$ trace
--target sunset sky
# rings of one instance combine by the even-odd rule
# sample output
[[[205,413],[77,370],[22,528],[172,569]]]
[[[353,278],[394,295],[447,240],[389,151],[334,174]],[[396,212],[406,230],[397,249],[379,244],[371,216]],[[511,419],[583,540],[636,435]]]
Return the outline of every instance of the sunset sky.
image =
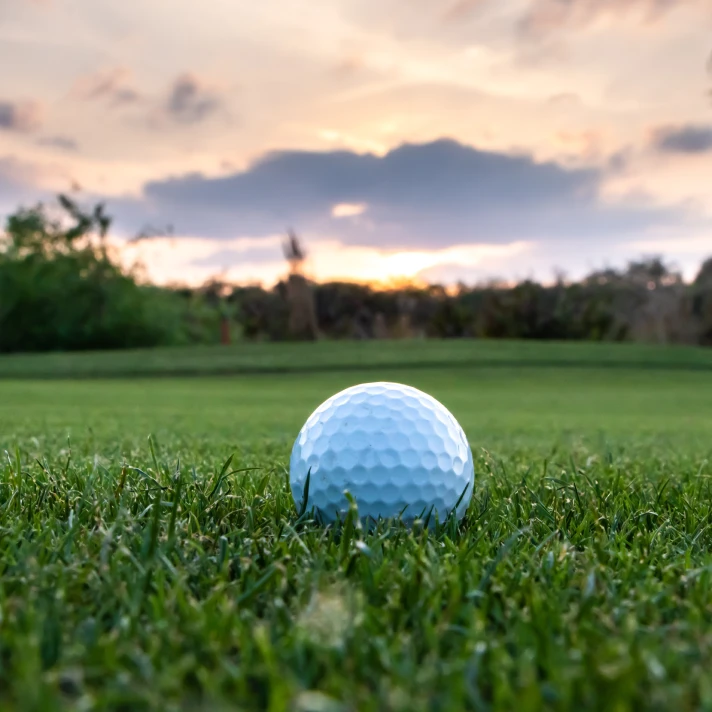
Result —
[[[193,0],[0,0],[0,215],[79,184],[86,204],[105,199],[119,242],[148,227],[173,226],[173,237],[149,239],[127,249],[126,257],[144,259],[154,280],[198,283],[216,272],[232,280],[271,283],[285,272],[280,242],[289,226],[302,236],[310,253],[309,268],[312,277],[381,280],[403,277],[443,282],[532,277],[548,281],[560,269],[573,278],[605,265],[618,266],[642,255],[662,254],[691,278],[702,259],[712,254],[712,94],[708,61],[712,47],[712,0],[264,0],[214,0],[198,3]]]

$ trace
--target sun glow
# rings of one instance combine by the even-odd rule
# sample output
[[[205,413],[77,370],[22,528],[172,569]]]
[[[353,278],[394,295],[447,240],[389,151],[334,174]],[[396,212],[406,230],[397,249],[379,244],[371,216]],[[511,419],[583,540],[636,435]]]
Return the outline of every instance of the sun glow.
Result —
[[[288,269],[281,251],[282,235],[260,238],[243,238],[232,240],[211,240],[192,237],[169,238],[163,237],[131,244],[117,243],[124,264],[142,263],[146,277],[159,284],[179,283],[197,286],[214,277],[237,283],[259,283],[269,287],[286,275]],[[428,270],[447,272],[448,266],[469,267],[497,271],[512,258],[526,254],[531,245],[523,241],[500,245],[464,245],[432,250],[385,251],[370,247],[349,246],[333,240],[307,242],[308,257],[305,266],[308,277],[316,281],[340,280],[386,286],[401,284],[425,284]],[[209,262],[213,255],[220,255],[221,267]]]
[[[354,217],[362,214],[367,210],[367,205],[364,203],[353,204],[349,203],[339,203],[341,204],[334,205],[331,212],[332,217],[340,218],[347,217]]]

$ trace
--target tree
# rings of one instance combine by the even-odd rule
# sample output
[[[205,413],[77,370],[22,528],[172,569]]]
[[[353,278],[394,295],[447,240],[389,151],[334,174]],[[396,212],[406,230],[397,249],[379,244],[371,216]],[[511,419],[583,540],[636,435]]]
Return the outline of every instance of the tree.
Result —
[[[692,289],[692,296],[693,312],[699,327],[699,343],[706,345],[712,345],[712,257],[709,257],[702,265],[695,279]]]
[[[181,340],[181,305],[178,296],[156,287],[138,285],[132,274],[126,272],[112,259],[106,238],[111,222],[101,202],[87,212],[66,195],[58,195],[59,216],[55,217],[42,203],[30,208],[21,208],[8,218],[4,235],[0,239],[0,351],[33,351],[151,346]]]
[[[308,340],[314,340],[318,338],[318,330],[313,292],[303,272],[306,258],[306,252],[301,242],[293,230],[289,230],[283,245],[284,255],[288,262],[290,270],[286,285],[286,295],[289,307],[289,333],[292,338]]]

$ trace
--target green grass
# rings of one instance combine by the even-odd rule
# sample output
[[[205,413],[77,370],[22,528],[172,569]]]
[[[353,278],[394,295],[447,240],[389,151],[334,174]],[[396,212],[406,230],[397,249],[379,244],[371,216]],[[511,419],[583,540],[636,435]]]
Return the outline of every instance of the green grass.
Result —
[[[120,379],[125,364],[118,355],[49,356],[22,366],[22,359],[0,360],[0,370],[38,377],[0,383],[0,710],[91,709],[268,710],[685,710],[712,709],[712,464],[712,376],[710,352],[681,349],[591,347],[586,345],[426,344],[420,346],[343,344],[237,347],[229,352],[256,372],[228,377]],[[342,531],[325,531],[296,513],[286,479],[289,450],[298,429],[315,406],[338,389],[364,380],[395,380],[421,387],[443,401],[463,424],[475,454],[476,490],[461,526],[428,534],[391,525],[369,533],[349,524]],[[222,352],[206,350],[206,366],[195,351],[182,352],[193,373],[211,373]],[[170,352],[152,352],[152,368],[171,370]],[[59,373],[113,377],[85,380],[39,380]],[[258,373],[278,363],[299,373]],[[310,369],[294,362],[300,352],[311,354]],[[84,358],[94,371],[77,371]]]
[[[317,372],[406,368],[536,367],[579,368],[583,366],[627,369],[712,370],[712,349],[678,346],[658,347],[636,344],[471,340],[334,341],[315,343],[241,343],[231,346],[205,346],[101,352],[0,355],[0,378],[77,378],[159,376],[229,375],[253,373]]]

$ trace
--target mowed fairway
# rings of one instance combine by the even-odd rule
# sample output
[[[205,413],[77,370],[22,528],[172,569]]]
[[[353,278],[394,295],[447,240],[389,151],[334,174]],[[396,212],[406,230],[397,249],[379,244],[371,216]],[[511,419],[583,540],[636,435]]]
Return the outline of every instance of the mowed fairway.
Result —
[[[311,345],[314,368],[263,374],[253,358],[250,373],[224,376],[63,380],[50,378],[58,357],[31,361],[36,380],[0,380],[0,708],[10,710],[74,709],[279,710],[677,710],[712,709],[712,353],[656,349],[630,351],[574,345],[501,346],[502,364],[497,364],[498,344],[465,347],[459,342],[448,367],[447,344],[432,346],[419,364],[416,344],[389,344],[386,355],[370,348],[359,371],[352,344]],[[428,534],[393,526],[367,533],[355,527],[325,532],[297,513],[288,488],[287,467],[292,440],[313,408],[342,387],[370,380],[394,380],[425,389],[451,409],[467,432],[475,456],[476,488],[470,510],[461,525]],[[107,377],[119,359],[99,356],[82,358]],[[262,346],[265,363],[289,367],[278,346]],[[15,375],[26,367],[14,356],[0,371]],[[155,377],[171,354],[156,357]]]

